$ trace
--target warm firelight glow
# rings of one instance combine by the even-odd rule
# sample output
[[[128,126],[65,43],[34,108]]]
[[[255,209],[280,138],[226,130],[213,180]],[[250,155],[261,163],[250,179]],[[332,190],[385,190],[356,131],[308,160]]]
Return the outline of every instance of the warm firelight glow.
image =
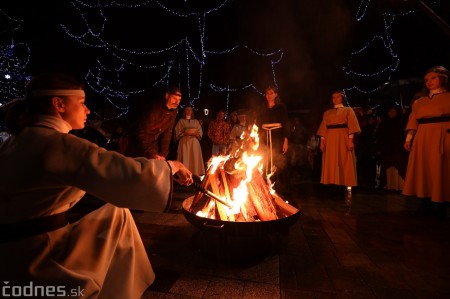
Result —
[[[253,142],[252,148],[255,152],[257,150],[259,146],[259,142],[258,127],[255,125],[253,125],[250,135],[250,140],[253,140],[254,144]]]
[[[246,181],[242,180],[239,185],[238,187],[233,189],[233,207],[230,211],[229,209],[230,214],[236,214],[240,212],[241,207],[247,199],[248,195],[248,190],[246,186]]]
[[[258,150],[259,144],[258,126],[253,125],[251,132],[248,134],[242,133],[241,138],[243,141],[240,149],[244,151],[241,158],[238,159],[234,164],[235,169],[245,172],[246,177],[241,180],[237,188],[234,188],[232,192],[232,208],[224,207],[227,215],[236,214],[240,213],[241,205],[243,205],[249,196],[247,187],[247,183],[251,181],[253,172],[255,168],[261,171],[262,169],[262,156],[249,155],[245,150],[244,146],[247,140],[250,148],[254,151]],[[208,173],[215,173],[218,168],[223,168],[224,164],[230,159],[230,155],[225,156],[221,155],[212,157],[208,163]],[[206,217],[202,211],[198,211],[196,216]],[[207,210],[211,209],[215,201],[210,201]],[[224,196],[221,198],[225,201],[228,199]]]
[[[220,165],[227,161],[229,158],[229,156],[226,156],[220,155],[218,156],[213,156],[209,162],[208,168],[212,168],[210,170],[211,173],[214,173]]]
[[[239,152],[239,156],[216,156],[210,159],[208,163],[208,168],[207,173],[202,180],[204,191],[199,193],[194,197],[191,212],[200,217],[230,221],[258,221],[273,220],[295,212],[295,208],[286,204],[275,192],[270,184],[270,180],[264,178],[263,173],[262,156],[256,152],[259,146],[258,127],[254,125],[250,134],[242,135],[243,141]],[[276,210],[276,205],[278,205],[278,209],[282,210],[288,214]],[[280,209],[281,204],[284,209]],[[207,196],[205,199],[203,195]]]
[[[201,217],[205,217],[209,216],[207,214],[202,212],[203,211],[200,211],[196,213],[196,215]],[[213,208],[214,204],[215,204],[214,201],[210,201],[208,204],[208,210]]]

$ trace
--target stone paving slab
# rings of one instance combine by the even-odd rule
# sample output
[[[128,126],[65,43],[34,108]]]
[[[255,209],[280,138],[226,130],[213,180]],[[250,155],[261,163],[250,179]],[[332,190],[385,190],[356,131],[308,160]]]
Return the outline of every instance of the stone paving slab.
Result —
[[[272,247],[266,255],[233,261],[226,253],[228,244],[224,243],[225,238],[212,238],[187,221],[182,213],[181,205],[183,200],[192,194],[189,190],[180,189],[175,191],[173,206],[169,213],[132,212],[156,273],[156,281],[144,294],[142,298],[271,298],[450,298],[450,219],[442,220],[432,217],[415,216],[414,212],[420,204],[418,199],[408,198],[396,193],[355,187],[350,198],[337,198],[327,194],[317,183],[303,182],[281,196],[301,207],[301,216],[288,232],[272,236],[267,244]]]

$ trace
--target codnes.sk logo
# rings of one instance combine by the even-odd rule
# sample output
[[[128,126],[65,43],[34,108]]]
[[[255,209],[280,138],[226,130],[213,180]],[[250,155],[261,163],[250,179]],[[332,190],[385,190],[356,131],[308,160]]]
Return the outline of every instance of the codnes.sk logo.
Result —
[[[1,287],[0,298],[25,298],[46,297],[44,298],[53,297],[83,297],[84,289],[81,289],[81,287],[66,289],[66,286],[58,285],[42,285],[36,284],[32,281],[25,285],[14,285],[10,284],[10,281],[3,281]]]

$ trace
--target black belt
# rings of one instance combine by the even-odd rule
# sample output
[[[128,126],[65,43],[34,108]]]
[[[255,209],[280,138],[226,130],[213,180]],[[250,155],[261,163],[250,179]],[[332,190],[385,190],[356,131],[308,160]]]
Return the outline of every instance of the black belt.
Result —
[[[18,240],[24,238],[33,236],[52,231],[56,230],[63,227],[69,223],[66,216],[67,212],[63,212],[58,214],[48,216],[12,223],[0,224],[0,243],[4,243]]]
[[[344,128],[348,128],[348,125],[346,124],[336,124],[332,125],[327,125],[327,129],[333,129]]]
[[[442,122],[446,122],[450,121],[450,116],[443,116],[439,117],[435,117],[425,118],[417,119],[418,124],[436,123]]]

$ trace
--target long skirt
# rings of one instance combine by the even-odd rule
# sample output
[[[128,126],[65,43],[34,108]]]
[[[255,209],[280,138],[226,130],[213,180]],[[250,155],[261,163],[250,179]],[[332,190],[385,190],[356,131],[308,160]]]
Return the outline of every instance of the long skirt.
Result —
[[[33,297],[52,297],[109,298],[140,298],[147,287],[151,285],[154,280],[155,276],[133,218],[129,210],[125,208],[119,208],[110,204],[106,204],[75,222],[57,230],[31,237],[5,243],[0,243],[0,280],[9,282],[10,291],[20,292],[22,297],[28,296],[32,292]]]

